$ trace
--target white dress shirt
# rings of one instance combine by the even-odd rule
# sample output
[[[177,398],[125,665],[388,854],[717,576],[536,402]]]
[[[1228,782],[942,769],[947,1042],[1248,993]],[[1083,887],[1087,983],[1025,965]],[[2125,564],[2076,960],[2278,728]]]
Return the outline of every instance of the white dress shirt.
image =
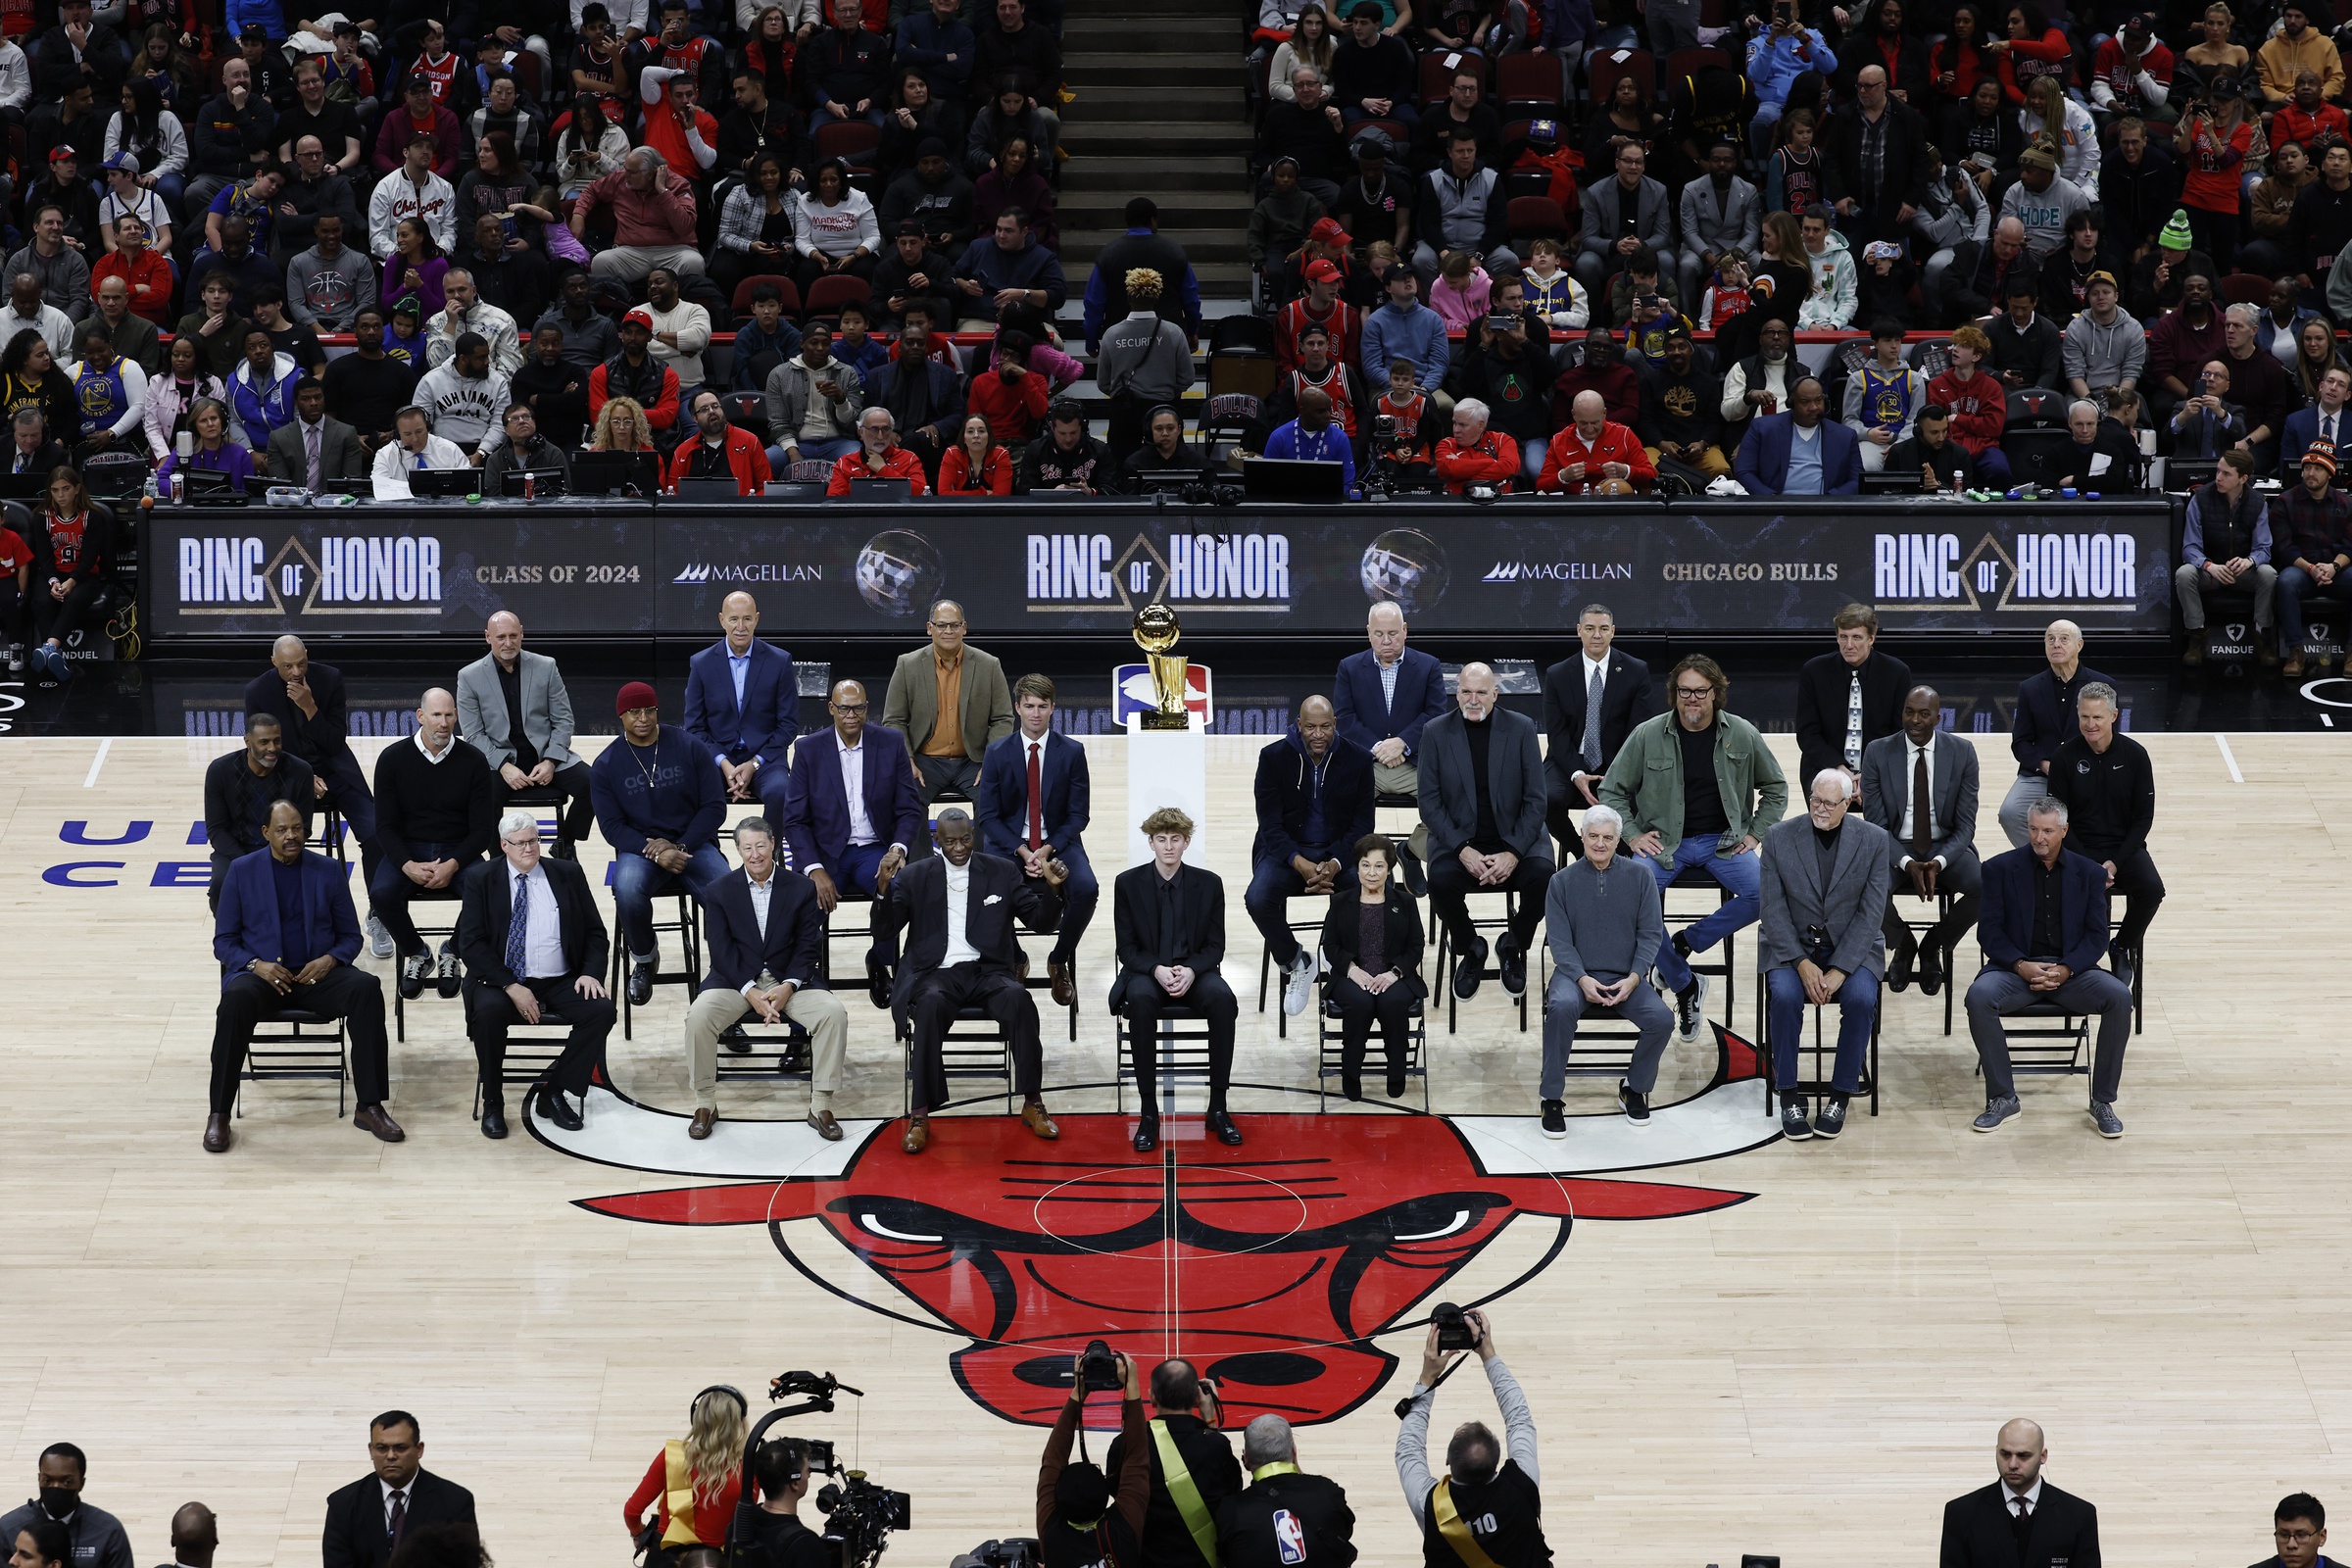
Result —
[[[1934,817],[1934,800],[1936,771],[1934,736],[1925,748],[1912,743],[1906,734],[1900,785],[1904,805],[1898,827],[1897,841],[1905,846],[1912,842],[1914,832],[1913,813],[1913,775],[1919,760],[1926,760],[1930,802],[1929,837],[1934,839],[1939,836]],[[1933,862],[1940,869],[1946,868],[1949,857],[1936,856]],[[1905,854],[1899,863],[1906,867],[1913,863],[1913,858]]]
[[[868,846],[879,841],[863,796],[863,743],[861,730],[858,742],[854,745],[842,740],[837,729],[835,735],[843,785],[851,826],[849,842],[851,846]]]
[[[943,967],[979,961],[980,955],[967,939],[967,908],[970,895],[971,869],[969,861],[960,867],[950,861],[946,866],[947,948],[941,962]]]
[[[1579,652],[1579,661],[1582,677],[1577,691],[1580,701],[1590,692],[1592,681],[1597,678],[1601,681],[1605,690],[1607,671],[1607,660],[1594,661],[1590,655]],[[1582,765],[1583,759],[1580,754],[1572,770],[1572,775],[1595,776]]]
[[[418,466],[419,455],[423,460],[422,466],[433,469],[460,469],[469,466],[463,451],[453,443],[437,435],[428,433],[423,454],[410,453],[396,440],[387,443],[377,451],[371,469],[374,498],[378,500],[414,500],[409,476]]]
[[[395,1496],[407,1496],[414,1492],[414,1480],[407,1488],[396,1489],[379,1478],[379,1489],[381,1490],[386,1531],[390,1532],[392,1504]]]
[[[525,879],[526,893],[524,954],[526,973],[518,978],[531,979],[563,978],[566,972],[562,944],[560,918],[544,864],[535,864]],[[505,868],[511,892],[515,874],[510,861]]]
[[[2043,1483],[2037,1473],[2034,1483],[2022,1494],[2011,1489],[2003,1482],[2004,1504],[2007,1511],[2013,1519],[2020,1513],[2022,1500],[2024,1511],[2029,1514],[2037,1510]]]
[[[455,751],[458,741],[457,735],[453,732],[441,752],[437,754],[431,750],[427,744],[424,731],[421,727],[413,732],[413,740],[417,749],[429,763],[436,766],[445,761]]]

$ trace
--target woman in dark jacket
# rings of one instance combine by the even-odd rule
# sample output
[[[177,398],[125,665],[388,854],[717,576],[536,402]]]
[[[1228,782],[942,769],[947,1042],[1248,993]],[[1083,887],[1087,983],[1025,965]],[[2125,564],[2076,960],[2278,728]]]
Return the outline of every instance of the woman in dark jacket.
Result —
[[[77,469],[62,466],[52,473],[31,580],[31,618],[35,643],[27,660],[38,683],[51,687],[73,678],[64,654],[64,643],[88,624],[104,592],[103,567],[112,543],[106,514],[92,507]]]
[[[1328,997],[1340,1005],[1343,1028],[1343,1093],[1350,1102],[1362,1099],[1361,1072],[1369,1035],[1375,1019],[1380,1023],[1387,1054],[1386,1093],[1394,1101],[1404,1093],[1410,1012],[1427,992],[1421,974],[1424,938],[1417,907],[1396,877],[1397,854],[1388,838],[1375,832],[1360,839],[1353,848],[1359,885],[1335,894],[1321,936],[1321,948],[1330,970]]]

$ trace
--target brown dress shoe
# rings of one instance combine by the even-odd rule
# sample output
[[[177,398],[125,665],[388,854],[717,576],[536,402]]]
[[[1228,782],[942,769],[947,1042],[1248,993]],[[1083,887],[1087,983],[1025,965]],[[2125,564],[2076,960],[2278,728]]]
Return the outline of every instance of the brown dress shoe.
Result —
[[[1052,999],[1055,1004],[1066,1008],[1074,1004],[1075,999],[1074,966],[1066,961],[1051,961],[1049,965]]]
[[[688,1130],[689,1137],[695,1141],[707,1140],[711,1136],[717,1115],[713,1108],[702,1107],[694,1111]]]
[[[2305,662],[2300,649],[2288,654],[2281,666],[2280,672],[2283,677],[2289,679],[2299,679],[2304,675]]]
[[[2256,640],[2258,663],[2266,668],[2274,668],[2279,663],[2279,658],[2263,629],[2258,629]]]
[[[832,1110],[810,1111],[807,1121],[825,1141],[841,1141],[844,1132]]]
[[[1025,1105],[1021,1113],[1021,1121],[1030,1132],[1042,1140],[1053,1141],[1058,1139],[1058,1128],[1041,1102],[1033,1102]]]
[[[234,1141],[229,1116],[225,1113],[217,1113],[208,1114],[202,1141],[205,1152],[216,1153],[225,1152]]]
[[[2188,633],[2194,639],[2184,647],[2181,657],[2182,665],[2187,668],[2198,668],[2204,664],[2206,657],[2206,648],[2201,631]]]
[[[919,1154],[927,1146],[931,1135],[927,1116],[918,1115],[911,1117],[902,1143],[903,1152],[910,1155]]]
[[[405,1140],[405,1132],[379,1103],[360,1106],[354,1113],[353,1122],[356,1127],[366,1130],[380,1141],[388,1143],[397,1143]]]

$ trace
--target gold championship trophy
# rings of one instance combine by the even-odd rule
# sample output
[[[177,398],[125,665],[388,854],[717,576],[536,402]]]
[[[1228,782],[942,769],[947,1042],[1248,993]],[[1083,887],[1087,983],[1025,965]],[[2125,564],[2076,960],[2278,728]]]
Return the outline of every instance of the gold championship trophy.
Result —
[[[1156,709],[1140,715],[1139,728],[1149,732],[1187,731],[1192,727],[1188,707],[1188,658],[1170,653],[1180,638],[1180,624],[1175,611],[1164,603],[1153,603],[1137,610],[1132,624],[1132,638],[1147,656],[1157,702]]]

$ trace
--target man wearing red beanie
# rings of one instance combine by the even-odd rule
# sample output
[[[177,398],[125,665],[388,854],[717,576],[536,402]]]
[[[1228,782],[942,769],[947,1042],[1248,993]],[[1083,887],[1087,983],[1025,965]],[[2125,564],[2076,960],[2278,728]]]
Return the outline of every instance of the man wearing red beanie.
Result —
[[[620,932],[630,957],[626,991],[631,1006],[648,1003],[659,954],[652,918],[652,898],[681,884],[694,895],[730,870],[713,840],[724,816],[724,793],[713,753],[685,729],[660,723],[658,694],[649,683],[634,680],[621,687],[616,704],[622,736],[600,755],[591,768],[592,801],[599,829],[616,854],[612,883]]]

